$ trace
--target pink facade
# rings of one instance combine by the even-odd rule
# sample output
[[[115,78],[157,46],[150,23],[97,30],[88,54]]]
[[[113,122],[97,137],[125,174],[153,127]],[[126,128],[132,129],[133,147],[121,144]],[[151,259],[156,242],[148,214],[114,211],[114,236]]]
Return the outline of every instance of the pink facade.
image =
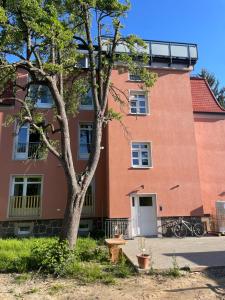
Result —
[[[148,69],[158,74],[158,79],[155,85],[147,94],[140,89],[140,82],[130,79],[127,71],[119,67],[113,70],[111,79],[115,86],[126,92],[130,100],[125,99],[122,107],[110,97],[108,106],[123,114],[122,124],[117,121],[110,122],[104,132],[102,153],[97,171],[94,178],[91,191],[82,215],[83,224],[87,223],[90,231],[97,224],[103,224],[105,219],[118,219],[131,220],[132,226],[132,235],[157,235],[157,225],[165,218],[171,218],[180,216],[197,217],[214,214],[216,199],[225,200],[225,163],[223,158],[225,147],[225,111],[218,105],[205,81],[190,78],[191,66],[154,65]],[[6,234],[2,229],[4,223],[10,225],[10,234],[18,232],[18,223],[25,227],[32,223],[33,234],[55,234],[51,227],[47,233],[46,225],[49,220],[56,222],[62,220],[64,212],[66,197],[66,185],[62,168],[58,161],[50,154],[44,159],[26,159],[21,156],[22,148],[18,149],[18,133],[15,125],[8,127],[0,127],[0,161],[1,169],[0,192],[0,235]],[[82,125],[87,126],[91,124],[93,117],[93,112],[90,108],[81,110],[77,118],[70,120],[71,145],[74,155],[74,163],[78,170],[85,168],[86,159],[80,155]],[[18,105],[6,100],[0,105],[0,123],[3,124],[7,115],[18,109]],[[27,75],[22,72],[18,72],[18,80],[21,84],[27,80]],[[52,109],[40,107],[51,117]],[[24,97],[23,92],[17,91],[17,97]],[[34,187],[28,180],[38,180]],[[38,195],[31,195],[36,188]],[[38,222],[39,228],[35,227]],[[23,179],[23,183],[18,182]]]

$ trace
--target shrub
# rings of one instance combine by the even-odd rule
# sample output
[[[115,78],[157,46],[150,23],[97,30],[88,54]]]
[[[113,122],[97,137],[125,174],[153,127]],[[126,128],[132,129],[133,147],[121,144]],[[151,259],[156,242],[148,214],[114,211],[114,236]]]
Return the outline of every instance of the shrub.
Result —
[[[71,255],[71,251],[69,250],[68,243],[65,241],[60,241],[57,239],[48,239],[44,240],[45,239],[37,241],[31,249],[30,263],[31,263],[30,267],[33,269],[41,269],[47,273],[52,273],[58,275],[62,272],[62,269],[65,264],[68,260]]]
[[[76,248],[74,251],[75,255],[77,259],[83,261],[87,261],[94,260],[95,258],[95,252],[97,247],[97,243],[94,239],[88,238],[79,238],[77,241]]]

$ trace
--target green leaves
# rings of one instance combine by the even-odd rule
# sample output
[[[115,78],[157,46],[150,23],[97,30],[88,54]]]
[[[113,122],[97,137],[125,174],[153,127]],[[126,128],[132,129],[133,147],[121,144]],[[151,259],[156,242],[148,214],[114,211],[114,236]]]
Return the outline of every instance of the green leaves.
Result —
[[[114,120],[121,121],[122,119],[122,114],[115,111],[111,108],[109,108],[106,114],[105,118],[106,122]]]

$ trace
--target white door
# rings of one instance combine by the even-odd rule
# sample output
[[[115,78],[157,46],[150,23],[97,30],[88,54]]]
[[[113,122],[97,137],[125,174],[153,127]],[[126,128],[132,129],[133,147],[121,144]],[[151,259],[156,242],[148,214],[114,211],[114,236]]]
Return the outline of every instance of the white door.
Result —
[[[156,205],[156,199],[155,195],[134,195],[136,196],[132,196],[131,211],[132,227],[132,235],[135,236],[148,236],[157,235],[157,226]]]

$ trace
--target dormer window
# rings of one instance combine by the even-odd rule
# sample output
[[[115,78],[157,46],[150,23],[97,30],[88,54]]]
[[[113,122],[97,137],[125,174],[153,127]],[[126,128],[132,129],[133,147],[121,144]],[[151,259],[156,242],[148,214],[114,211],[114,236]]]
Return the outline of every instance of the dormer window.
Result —
[[[53,105],[53,98],[50,90],[47,85],[34,84],[30,84],[29,90],[28,93],[28,97],[32,99],[35,103],[36,107],[41,108],[51,108]]]

